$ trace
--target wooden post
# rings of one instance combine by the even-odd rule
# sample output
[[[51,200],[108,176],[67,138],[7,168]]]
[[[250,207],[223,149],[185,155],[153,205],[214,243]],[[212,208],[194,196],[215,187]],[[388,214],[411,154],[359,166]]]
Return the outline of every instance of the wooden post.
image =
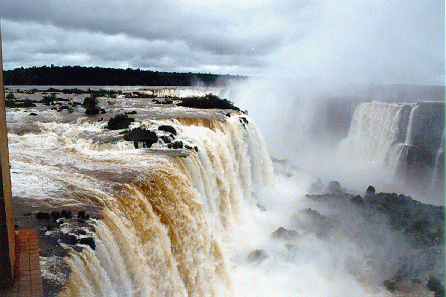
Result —
[[[1,24],[0,26],[0,153],[1,165],[0,176],[1,180],[0,189],[0,288],[10,287],[13,283],[15,256],[15,226],[12,201],[9,158],[6,120],[5,93],[3,75],[2,44],[1,41]]]

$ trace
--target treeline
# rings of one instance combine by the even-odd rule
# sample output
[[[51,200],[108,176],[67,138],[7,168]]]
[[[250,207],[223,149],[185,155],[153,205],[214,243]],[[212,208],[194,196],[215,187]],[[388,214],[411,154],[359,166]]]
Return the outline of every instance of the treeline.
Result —
[[[196,73],[186,73],[164,72],[152,71],[136,69],[121,69],[94,67],[70,66],[52,66],[48,66],[25,68],[19,68],[4,71],[4,85],[104,85],[127,86],[137,85],[140,86],[193,86],[201,84],[207,86],[224,86],[231,80],[245,79],[247,77],[239,76]]]

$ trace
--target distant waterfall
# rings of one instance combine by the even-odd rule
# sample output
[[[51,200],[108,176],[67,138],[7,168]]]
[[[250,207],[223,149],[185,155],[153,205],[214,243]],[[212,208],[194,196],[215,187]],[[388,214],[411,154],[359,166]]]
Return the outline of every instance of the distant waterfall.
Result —
[[[381,103],[379,102],[373,102],[369,103],[362,103],[355,109],[347,138],[340,144],[341,149],[347,151],[356,157],[370,159],[375,163],[384,167],[389,164],[389,154],[393,146],[397,143],[404,142],[408,123],[407,111],[413,106],[407,105]]]
[[[400,180],[418,187],[422,186],[423,191],[428,191],[426,185],[432,184],[434,173],[439,164],[444,164],[444,156],[441,152],[441,144],[444,140],[444,102],[425,102],[413,104],[405,103],[401,104],[391,103],[372,102],[359,104],[354,113],[347,138],[340,143],[340,151],[352,158],[368,160],[378,167],[386,170],[396,180]],[[440,190],[443,186],[437,186]]]
[[[96,250],[87,246],[81,251],[71,251],[66,261],[71,269],[70,281],[60,296],[230,296],[234,294],[231,280],[226,263],[216,237],[216,232],[234,228],[243,217],[244,204],[252,202],[260,188],[272,182],[272,165],[266,150],[263,138],[247,116],[231,116],[225,120],[203,119],[180,119],[167,121],[181,131],[181,135],[198,147],[198,152],[191,151],[188,157],[154,157],[144,168],[146,174],[134,182],[122,184],[95,198],[95,203],[102,207],[102,219],[94,221]]]

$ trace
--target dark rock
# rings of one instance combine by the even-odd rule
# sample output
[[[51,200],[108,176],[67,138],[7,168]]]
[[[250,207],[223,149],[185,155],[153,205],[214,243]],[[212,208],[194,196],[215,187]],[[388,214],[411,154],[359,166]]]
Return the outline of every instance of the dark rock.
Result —
[[[164,143],[168,144],[172,142],[172,139],[168,136],[162,135],[164,136],[160,136],[161,139]]]
[[[51,217],[53,220],[57,220],[57,219],[61,218],[61,213],[58,211],[52,211],[51,213]]]
[[[325,190],[327,192],[325,193],[331,194],[342,195],[346,193],[346,190],[340,186],[342,185],[337,181],[330,181]]]
[[[386,280],[383,282],[384,288],[385,286],[387,290],[391,292],[394,292],[396,289],[396,283],[394,281]]]
[[[331,230],[334,226],[334,222],[329,218],[320,214],[320,213],[315,210],[310,209],[312,208],[308,208],[298,212],[293,215],[291,219],[295,228],[304,230],[307,232],[311,232],[316,233],[317,236],[321,238],[327,236]]]
[[[434,292],[436,297],[439,296],[444,296],[444,288],[441,284],[440,280],[432,276],[430,276],[426,286],[429,290]]]
[[[62,233],[59,237],[60,242],[71,245],[75,245],[77,241],[76,236],[69,234],[64,234]]]
[[[293,230],[289,230],[282,227],[281,227],[272,233],[272,238],[279,239],[287,240],[291,240],[296,239],[302,237],[297,231]]]
[[[84,237],[86,238],[82,238],[77,242],[80,244],[89,245],[94,251],[95,249],[95,242],[93,238],[91,237]]]
[[[361,196],[357,195],[357,196],[351,198],[351,201],[352,203],[357,205],[360,206],[364,205],[365,203]]]
[[[259,249],[257,249],[253,251],[248,255],[248,262],[251,263],[255,262],[260,263],[267,259],[269,257],[265,250]]]
[[[63,210],[61,212],[61,216],[67,219],[70,219],[72,217],[72,213],[71,211]]]
[[[262,211],[266,211],[266,208],[262,205],[258,203],[255,205]]]

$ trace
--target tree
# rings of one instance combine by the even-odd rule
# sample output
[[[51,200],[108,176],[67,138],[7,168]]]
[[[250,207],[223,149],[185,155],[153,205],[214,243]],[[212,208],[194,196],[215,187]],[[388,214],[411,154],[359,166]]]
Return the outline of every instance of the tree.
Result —
[[[88,115],[98,115],[101,109],[97,106],[98,102],[96,98],[88,97],[86,97],[83,102],[82,105],[86,110],[85,113]]]

